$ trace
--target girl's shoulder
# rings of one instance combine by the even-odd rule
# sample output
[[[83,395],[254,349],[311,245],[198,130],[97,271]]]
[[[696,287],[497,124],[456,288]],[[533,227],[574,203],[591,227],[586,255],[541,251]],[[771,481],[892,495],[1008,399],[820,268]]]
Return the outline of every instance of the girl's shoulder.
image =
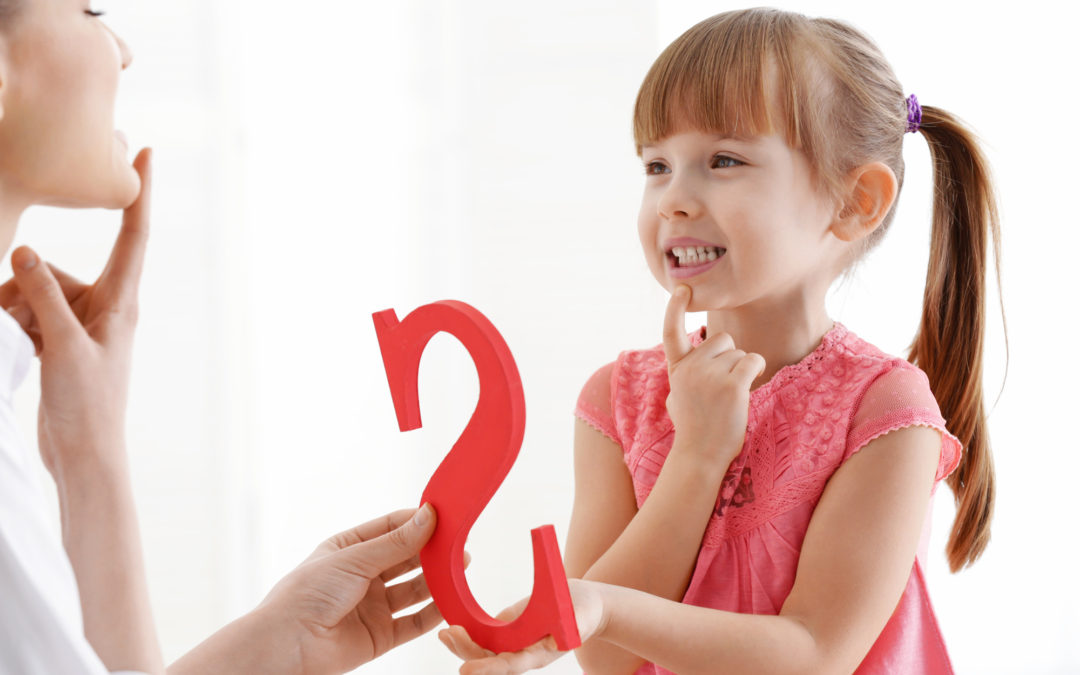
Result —
[[[944,478],[958,466],[962,451],[962,444],[947,428],[927,375],[921,368],[905,359],[886,353],[851,333],[845,344],[845,349],[839,352],[841,358],[855,370],[864,369],[861,377],[852,377],[859,382],[850,412],[844,459],[849,458],[873,440],[890,432],[912,426],[923,426],[938,430],[942,436],[941,455],[936,480]]]
[[[615,360],[600,367],[588,378],[580,393],[574,414],[620,445],[622,440],[639,428],[663,426],[666,420],[666,398],[669,392],[667,363],[662,343],[649,348],[626,350],[619,353]],[[702,340],[703,328],[688,335],[695,346]]]

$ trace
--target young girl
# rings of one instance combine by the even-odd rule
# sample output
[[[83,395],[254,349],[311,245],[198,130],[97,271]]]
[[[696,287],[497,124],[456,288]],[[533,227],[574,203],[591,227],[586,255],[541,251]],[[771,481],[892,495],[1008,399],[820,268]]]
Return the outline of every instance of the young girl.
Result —
[[[950,114],[907,97],[874,43],[844,23],[766,9],[719,14],[691,28],[662,53],[640,86],[633,129],[646,176],[638,229],[649,268],[670,293],[662,347],[624,352],[588,380],[577,405],[575,503],[565,551],[571,587],[584,643],[576,655],[587,673],[950,673],[950,662],[929,601],[923,570],[929,505],[938,482],[946,478],[958,505],[947,554],[954,572],[975,561],[987,546],[994,494],[992,466],[981,392],[984,287],[988,240],[998,243],[996,211],[985,161],[970,133]],[[921,324],[907,360],[884,354],[826,315],[825,296],[832,282],[881,240],[892,219],[904,172],[901,148],[905,132],[921,133],[930,145],[935,181],[932,245]],[[517,672],[544,664],[557,656],[550,638],[518,654],[490,655],[454,626],[441,636],[459,655],[473,660],[462,672]],[[708,311],[706,327],[686,336],[682,319],[686,311]]]

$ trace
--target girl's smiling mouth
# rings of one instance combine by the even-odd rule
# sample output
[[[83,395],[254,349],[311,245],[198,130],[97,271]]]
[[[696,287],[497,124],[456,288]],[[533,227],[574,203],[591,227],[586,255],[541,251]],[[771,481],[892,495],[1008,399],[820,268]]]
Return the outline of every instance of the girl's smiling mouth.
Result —
[[[675,246],[668,251],[666,255],[676,268],[682,268],[699,266],[716,260],[726,253],[726,249],[716,246]]]
[[[665,253],[669,275],[678,278],[685,278],[698,275],[710,269],[718,263],[726,253],[726,248],[705,241],[689,238],[678,238],[665,241]]]

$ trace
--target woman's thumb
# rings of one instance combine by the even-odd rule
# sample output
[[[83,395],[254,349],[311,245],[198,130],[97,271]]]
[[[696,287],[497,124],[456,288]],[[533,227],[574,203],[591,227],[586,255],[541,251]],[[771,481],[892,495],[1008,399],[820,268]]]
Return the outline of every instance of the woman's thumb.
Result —
[[[45,347],[53,340],[64,341],[81,329],[80,324],[71,311],[62,289],[47,265],[41,263],[40,259],[30,247],[22,246],[13,252],[11,261],[15,279],[20,291],[36,317],[42,336]]]
[[[372,577],[380,575],[387,570],[416,556],[431,537],[435,528],[435,513],[431,504],[424,504],[409,521],[377,538],[350,546],[341,552],[348,556],[359,573]]]

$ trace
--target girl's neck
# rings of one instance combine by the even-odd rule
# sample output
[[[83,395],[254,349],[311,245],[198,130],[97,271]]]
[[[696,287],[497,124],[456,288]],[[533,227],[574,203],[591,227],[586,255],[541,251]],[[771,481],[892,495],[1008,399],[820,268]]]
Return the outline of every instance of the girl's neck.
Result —
[[[732,336],[736,349],[759,354],[765,359],[766,369],[753,383],[750,389],[755,389],[768,381],[783,367],[799,362],[818,347],[823,337],[835,324],[826,313],[823,298],[820,303],[811,303],[798,307],[785,307],[781,310],[760,310],[749,306],[730,310],[719,310],[709,311],[707,317],[707,335],[714,335],[724,331]]]

